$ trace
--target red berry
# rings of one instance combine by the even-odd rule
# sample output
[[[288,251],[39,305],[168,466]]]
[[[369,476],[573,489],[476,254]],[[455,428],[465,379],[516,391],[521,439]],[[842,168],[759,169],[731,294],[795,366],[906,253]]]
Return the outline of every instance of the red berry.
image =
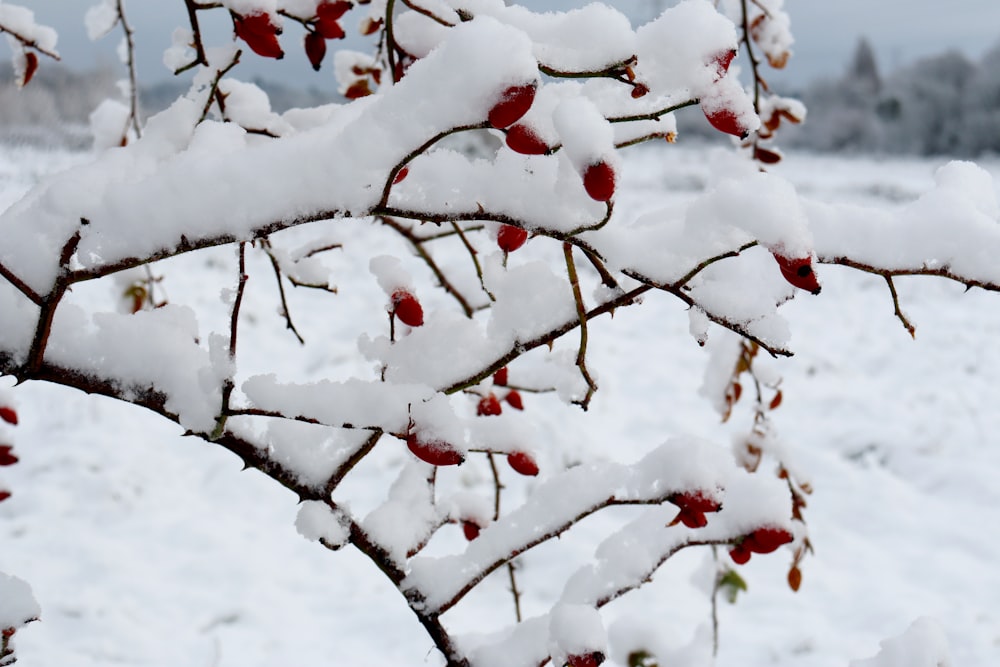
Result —
[[[17,463],[19,459],[12,454],[12,446],[8,445],[0,445],[0,466],[9,466]]]
[[[615,191],[615,183],[616,177],[613,169],[605,160],[588,167],[584,173],[583,178],[583,182],[585,189],[590,197],[597,201],[607,201],[611,199]]]
[[[391,299],[393,308],[393,312],[403,323],[413,327],[417,327],[423,325],[423,313],[421,305],[414,295],[404,289],[398,289],[393,294]]]
[[[550,147],[528,126],[524,124],[516,124],[507,129],[505,141],[508,147],[518,153],[528,155],[538,155],[547,153]]]
[[[707,521],[704,512],[696,510],[686,507],[682,507],[679,512],[676,521],[679,521],[687,527],[692,529],[706,527]]]
[[[631,93],[631,97],[634,99],[638,99],[644,96],[650,92],[648,87],[644,84],[640,83],[634,83]]]
[[[605,661],[604,653],[596,651],[586,654],[569,656],[566,664],[570,667],[597,667]]]
[[[346,33],[340,25],[339,20],[353,5],[349,2],[342,0],[332,2],[322,1],[317,8],[317,18],[315,24],[317,32],[327,39],[341,39],[345,37]]]
[[[505,397],[506,402],[512,407],[518,410],[523,410],[524,408],[522,398],[520,394],[515,390],[510,390]]]
[[[393,180],[393,184],[398,184],[407,177],[409,171],[408,166],[404,166],[403,168],[399,170]]]
[[[237,36],[244,41],[254,52],[263,57],[281,59],[284,55],[277,37],[280,31],[279,27],[273,23],[270,16],[264,12],[244,16],[233,14],[234,27]]]
[[[668,500],[682,509],[687,509],[699,512],[718,512],[721,508],[721,504],[713,497],[709,494],[701,490],[689,491],[672,495]]]
[[[506,386],[508,382],[508,370],[506,366],[500,369],[494,373],[493,378],[493,383],[498,386]]]
[[[317,32],[308,32],[305,36],[304,42],[305,52],[310,63],[315,71],[319,71],[327,50],[326,40],[322,35]]]
[[[0,406],[0,419],[10,424],[14,425],[18,425],[18,416],[16,411],[12,408],[4,406]]]
[[[703,109],[707,119],[713,127],[722,132],[736,136],[743,139],[750,135],[749,129],[742,124],[736,114],[729,109],[723,107],[710,112]]]
[[[749,543],[749,549],[757,553],[765,554],[773,552],[781,546],[793,541],[793,535],[785,529],[769,527],[756,529],[745,539],[744,544]]]
[[[12,495],[10,491],[0,489],[0,502],[2,502],[9,498]]]
[[[498,247],[506,253],[512,252],[523,246],[529,236],[526,230],[510,225],[502,224],[498,232],[497,239]]]
[[[746,563],[750,560],[752,553],[750,549],[745,546],[745,541],[737,545],[729,552],[731,557],[734,562],[741,565]]]
[[[502,408],[500,403],[496,396],[492,393],[487,396],[482,398],[479,402],[477,408],[477,416],[494,416],[502,414]]]
[[[794,286],[805,290],[815,294],[820,294],[821,288],[812,267],[812,261],[810,257],[795,259],[790,259],[777,254],[773,254],[779,266],[782,274],[786,281]]]
[[[464,461],[464,456],[450,445],[442,441],[421,441],[412,433],[407,436],[407,446],[413,454],[422,460],[432,465],[438,466],[457,465]]]
[[[525,85],[508,87],[501,93],[500,98],[488,112],[488,120],[491,126],[497,129],[503,129],[515,123],[529,110],[535,97],[536,85],[533,83]]]
[[[468,541],[476,540],[480,533],[480,526],[474,522],[463,519],[462,524],[463,534]]]
[[[727,74],[729,67],[737,52],[733,49],[721,51],[711,57],[710,63],[714,65],[716,69],[716,75],[715,80],[717,81],[721,79]]]
[[[524,452],[517,451],[509,454],[507,458],[509,465],[517,472],[522,475],[529,476],[537,476],[539,472],[538,466],[532,456]]]

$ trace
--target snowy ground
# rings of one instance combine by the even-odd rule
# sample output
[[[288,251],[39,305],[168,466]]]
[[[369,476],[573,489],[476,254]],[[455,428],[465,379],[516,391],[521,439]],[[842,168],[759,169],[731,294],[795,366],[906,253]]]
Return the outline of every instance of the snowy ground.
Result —
[[[929,279],[899,280],[902,306],[918,329],[914,342],[894,317],[888,290],[880,279],[824,265],[822,296],[801,295],[783,309],[793,328],[794,359],[769,362],[783,376],[784,404],[773,416],[794,462],[816,489],[805,512],[816,553],[805,561],[802,590],[792,594],[785,582],[789,554],[755,557],[743,570],[750,592],[720,610],[721,648],[716,664],[839,667],[876,653],[881,639],[902,633],[917,617],[932,616],[944,626],[955,666],[992,667],[1000,654],[1000,406],[1000,297]],[[31,384],[15,389],[22,425],[0,432],[14,443],[22,463],[0,471],[0,482],[15,494],[0,506],[0,570],[29,580],[43,609],[43,620],[17,633],[19,665],[202,665],[209,666],[438,664],[427,638],[397,594],[362,556],[350,551],[333,554],[295,533],[296,498],[256,472],[242,472],[234,456],[180,435],[179,428],[139,409],[52,386]],[[668,296],[650,296],[645,304],[592,325],[590,363],[602,387],[586,415],[542,395],[526,398],[527,409],[556,442],[573,443],[590,454],[632,460],[673,433],[692,433],[723,443],[748,429],[750,415],[739,409],[725,426],[698,393],[707,356],[691,339],[683,306]],[[330,342],[323,348],[275,359],[292,341],[276,311],[273,277],[260,261],[251,265],[251,293],[245,308],[247,341],[306,379],[349,364],[355,341],[338,338],[339,320],[367,295],[349,281],[368,269],[345,254],[334,311],[292,306],[305,337]],[[911,199],[928,186],[940,160],[879,160],[792,156],[776,168],[810,198],[893,206]],[[691,552],[669,561],[652,585],[605,608],[609,626],[638,612],[661,623],[663,644],[680,646],[709,621],[709,607],[701,587],[709,554]],[[682,201],[710,183],[704,154],[674,146],[632,154],[621,200],[638,196],[643,206]],[[559,591],[566,564],[592,548],[606,519],[588,519],[562,539],[524,557],[520,573],[528,616]],[[161,264],[168,297],[209,306],[233,280],[226,249]],[[470,631],[509,622],[513,613],[503,577],[494,580],[446,618],[448,626]],[[10,203],[38,175],[79,158],[6,149],[0,152],[0,208]],[[347,489],[360,509],[384,497],[380,473],[394,464],[391,454],[376,456]],[[80,298],[113,298],[111,287],[86,285]],[[377,243],[360,222],[349,231],[354,243]],[[472,486],[487,473],[471,466],[462,480]],[[1000,182],[1000,163],[986,165]],[[557,448],[548,463],[568,454]]]

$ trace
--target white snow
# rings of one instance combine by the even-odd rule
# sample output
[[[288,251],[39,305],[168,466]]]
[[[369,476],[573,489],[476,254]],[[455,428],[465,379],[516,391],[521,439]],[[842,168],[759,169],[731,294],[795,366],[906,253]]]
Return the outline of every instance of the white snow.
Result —
[[[918,616],[934,616],[944,629],[955,664],[988,667],[995,651],[998,544],[988,533],[971,534],[962,526],[996,524],[996,412],[989,407],[1000,399],[990,369],[1000,362],[990,342],[1000,330],[992,295],[926,279],[897,280],[903,306],[919,326],[915,342],[901,329],[882,280],[822,264],[822,296],[799,296],[781,308],[794,334],[795,359],[775,363],[786,402],[772,417],[815,490],[805,511],[815,552],[805,558],[803,590],[793,595],[783,581],[791,551],[756,556],[741,570],[751,589],[733,606],[721,603],[720,662],[832,667],[877,654],[881,640],[898,634]],[[22,424],[3,433],[15,436],[21,462],[2,471],[2,485],[15,494],[0,506],[3,570],[31,582],[46,622],[27,625],[17,636],[19,657],[27,664],[105,664],[113,643],[115,656],[136,665],[219,655],[222,664],[272,664],[293,659],[314,664],[331,657],[366,665],[378,632],[391,625],[395,642],[381,646],[378,658],[410,663],[429,643],[396,592],[351,548],[332,555],[296,536],[297,498],[255,473],[242,473],[232,456],[180,436],[177,428],[139,410],[30,382],[14,389]],[[589,413],[564,405],[554,395],[524,395],[545,478],[558,476],[555,466],[588,454],[639,462],[670,434],[697,433],[716,444],[713,450],[696,439],[675,440],[674,446],[723,457],[726,443],[749,428],[745,396],[724,428],[709,402],[697,395],[710,357],[691,340],[685,306],[651,293],[643,305],[592,321],[589,359],[602,381]],[[371,365],[346,362],[360,332],[385,331],[384,296],[365,266],[344,262],[331,263],[341,291],[328,302],[297,291],[289,295],[308,339],[322,341],[323,354],[273,356],[289,337],[275,311],[267,260],[251,262],[241,349],[272,351],[240,366],[239,396],[266,410],[302,405],[307,416],[338,425],[346,414],[369,414],[371,425],[404,429],[409,415],[389,408],[409,392],[415,405],[432,396],[430,386],[373,382]],[[669,524],[675,510],[670,507],[594,517],[518,559],[526,616],[539,618],[562,594],[589,595],[610,580],[600,569],[616,562],[614,573],[639,572],[657,556],[630,538],[657,524],[666,539],[683,540],[689,530]],[[813,222],[822,201],[848,200],[896,217],[903,205],[878,199],[879,192],[933,189],[936,165],[926,161],[884,163],[790,156],[776,171],[810,198],[805,207],[821,258],[823,238]],[[138,330],[143,317],[162,318],[192,342],[176,353],[204,355],[195,365],[208,365],[205,332],[227,326],[228,308],[206,284],[233,285],[229,249],[210,263],[192,254],[162,268],[172,303],[191,301],[198,311],[198,329],[176,307],[98,323],[65,311],[58,344],[99,345],[89,331]],[[708,603],[689,578],[711,556],[703,549],[687,549],[670,558],[651,584],[603,609],[613,664],[623,664],[615,646],[617,620],[642,609],[673,629],[654,650],[688,656],[704,650]],[[359,514],[390,527],[414,513],[426,475],[401,442],[388,436],[350,478]],[[702,155],[676,146],[628,154],[622,187],[665,211],[703,195],[689,187],[692,177],[714,184]],[[268,423],[262,441],[317,485],[364,439],[364,432],[322,437],[323,426]],[[502,551],[505,537],[533,535],[537,526],[499,523],[468,544],[454,526],[441,528],[414,567],[413,577],[443,555],[477,564]],[[459,632],[481,632],[513,622],[505,572],[497,572],[445,622]],[[541,626],[528,621],[514,634],[473,640],[484,664],[526,664],[547,652],[547,616]],[[723,512],[710,516],[708,530],[746,530],[767,507],[737,502],[745,473],[726,478]],[[558,510],[567,496],[629,488],[624,477],[592,479],[586,466],[570,471],[576,480],[541,498]],[[495,419],[467,431],[468,397],[457,397],[423,419],[471,440]],[[576,377],[574,341],[512,366],[511,381],[529,382],[542,358],[569,356],[567,375]],[[65,159],[21,151],[0,171],[6,188],[23,189],[28,184],[18,167]],[[134,348],[136,366],[121,369],[123,379],[148,379],[158,365],[144,364],[143,346],[113,335],[101,345]],[[441,473],[443,507],[484,515],[482,486],[454,488],[480,497],[479,508],[447,491],[448,475]],[[959,180],[976,197],[968,215],[989,215],[991,198],[974,170]],[[423,523],[407,525],[408,547],[448,517],[428,512]],[[73,295],[77,308],[109,303],[105,286]],[[388,498],[401,513],[389,513],[384,473],[413,475]],[[356,226],[354,240],[406,256],[376,241],[377,227]],[[512,271],[539,261],[534,242],[512,257]],[[459,473],[462,479],[489,479],[475,453]],[[938,635],[906,640],[918,656],[931,655]],[[519,498],[519,476],[501,466],[504,481]],[[773,260],[760,249],[759,272],[777,274]],[[430,294],[429,312],[449,312],[442,297]],[[287,368],[290,380],[267,378],[273,363]],[[595,551],[615,524],[636,526],[622,531]],[[952,188],[953,172],[945,169],[939,188]],[[4,329],[4,341],[32,334]],[[188,378],[180,395],[201,384]],[[711,326],[709,349],[722,332]]]
[[[32,593],[30,585],[22,579],[0,572],[0,599],[3,603],[0,607],[0,629],[18,628],[27,622],[38,618],[42,612]]]

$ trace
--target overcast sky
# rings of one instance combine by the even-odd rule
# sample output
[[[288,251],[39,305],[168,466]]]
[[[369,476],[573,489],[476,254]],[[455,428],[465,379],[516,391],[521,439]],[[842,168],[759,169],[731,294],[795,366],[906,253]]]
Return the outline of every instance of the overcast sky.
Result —
[[[956,49],[975,59],[1000,41],[1000,0],[947,0],[939,3],[928,0],[785,0],[785,6],[792,19],[792,29],[796,39],[793,58],[784,72],[771,74],[772,83],[800,84],[819,77],[837,76],[843,70],[860,36],[867,36],[874,45],[883,72],[923,56]],[[15,0],[35,11],[38,20],[54,27],[60,32],[59,49],[67,65],[83,68],[116,61],[114,50],[121,34],[117,32],[96,43],[88,41],[81,16],[97,0]],[[149,83],[170,77],[161,59],[174,27],[187,24],[183,0],[126,0],[126,11],[143,46],[139,66],[140,78]],[[307,65],[304,54],[285,37],[286,59],[280,62],[248,57],[240,67],[244,79],[257,75],[304,86],[332,87],[332,75],[328,67],[316,74]],[[655,4],[676,4],[671,0],[608,0],[635,20],[649,16]],[[518,4],[543,9],[566,8],[585,4],[588,0],[523,0]],[[204,15],[216,15],[215,32],[220,36],[232,27],[224,22],[222,11],[208,11]]]

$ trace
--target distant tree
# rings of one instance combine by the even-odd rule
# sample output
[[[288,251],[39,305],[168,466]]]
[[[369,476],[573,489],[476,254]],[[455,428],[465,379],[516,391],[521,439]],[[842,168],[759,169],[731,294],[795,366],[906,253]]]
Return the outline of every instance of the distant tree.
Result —
[[[857,86],[858,90],[866,92],[870,96],[878,95],[882,85],[874,50],[867,38],[863,37],[859,39],[845,76],[845,82],[852,82]]]
[[[967,92],[977,67],[960,53],[952,51],[944,54],[923,59],[894,73],[886,82],[880,107],[885,130],[885,144],[894,151],[925,155],[938,154],[961,154],[967,143],[964,139]],[[885,113],[886,109],[892,109],[892,114]]]
[[[959,155],[977,155],[987,153],[1000,154],[1000,42],[984,55],[977,65],[974,72],[965,83],[961,104],[962,110],[962,127],[957,139]]]

